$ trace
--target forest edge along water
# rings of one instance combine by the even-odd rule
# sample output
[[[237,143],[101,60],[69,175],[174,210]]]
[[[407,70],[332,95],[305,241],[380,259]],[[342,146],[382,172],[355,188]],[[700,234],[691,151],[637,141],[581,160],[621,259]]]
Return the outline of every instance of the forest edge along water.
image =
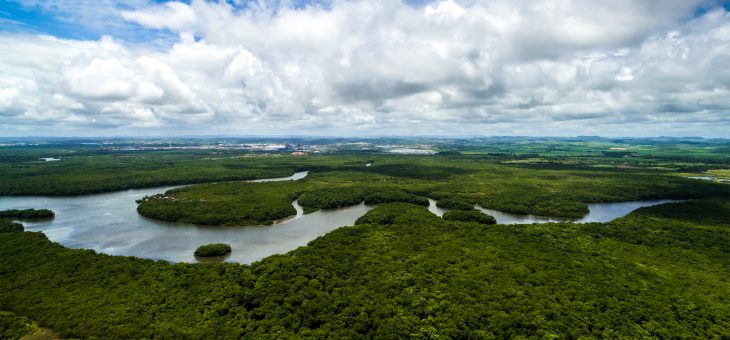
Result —
[[[19,196],[0,197],[0,210],[9,209],[44,208],[53,210],[56,214],[55,219],[25,222],[26,229],[30,231],[42,231],[51,240],[67,247],[90,249],[110,255],[132,256],[174,262],[200,262],[193,255],[194,250],[202,244],[215,243],[226,243],[231,245],[233,253],[219,260],[228,262],[251,263],[272,255],[284,253],[305,245],[310,241],[335,229],[353,224],[361,216],[374,207],[362,203],[338,209],[322,209],[305,215],[296,200],[292,204],[297,211],[296,215],[274,221],[272,225],[211,227],[188,224],[164,222],[143,217],[137,213],[135,201],[145,196],[162,193],[180,186],[128,190],[109,193],[69,197]],[[625,215],[641,207],[670,202],[672,200],[652,200],[631,202],[589,204],[589,214],[574,222],[606,222]],[[480,211],[494,216],[499,224],[515,224],[571,221],[566,219],[512,214],[476,207]],[[306,170],[287,177],[253,180],[249,182],[265,182],[299,180],[308,176]],[[430,200],[429,211],[441,217],[446,210],[436,207],[435,200]]]

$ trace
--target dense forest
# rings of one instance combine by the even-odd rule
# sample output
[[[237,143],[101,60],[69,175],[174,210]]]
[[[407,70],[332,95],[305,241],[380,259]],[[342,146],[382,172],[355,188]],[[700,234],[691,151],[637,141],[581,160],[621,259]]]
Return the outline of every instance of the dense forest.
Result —
[[[437,199],[437,205],[442,208],[472,210],[475,204],[509,213],[559,217],[578,218],[588,214],[588,203],[625,201],[666,198],[683,199],[730,196],[730,187],[710,182],[702,182],[647,169],[586,169],[566,166],[558,168],[516,165],[458,157],[378,156],[368,155],[378,161],[366,168],[365,158],[360,156],[330,157],[313,157],[306,160],[311,167],[309,176],[299,181],[269,183],[228,182],[187,186],[141,200],[138,210],[143,216],[173,222],[184,222],[208,225],[250,225],[265,224],[297,213],[290,203],[296,199],[307,212],[348,206],[364,202],[371,205],[392,202],[403,202],[427,206],[429,198]]]
[[[451,221],[474,222],[484,224],[496,224],[496,219],[492,216],[474,210],[470,211],[460,210],[456,210],[454,211],[448,211],[443,214],[443,219]]]
[[[355,226],[340,228],[291,253],[273,256],[249,266],[233,264],[172,264],[128,257],[113,257],[86,250],[70,250],[47,240],[44,234],[20,231],[0,233],[0,273],[4,279],[0,280],[0,309],[31,318],[67,337],[166,338],[232,338],[245,337],[375,338],[588,337],[661,337],[718,338],[730,336],[730,271],[730,231],[709,216],[729,216],[730,202],[714,198],[703,216],[697,212],[707,201],[695,201],[645,208],[612,223],[572,224],[568,223],[514,226],[445,221],[429,213],[424,207],[405,203],[382,204],[359,219]]]
[[[19,232],[20,232],[24,231],[24,228],[22,224],[15,222],[12,221],[8,219],[0,219],[0,233]]]
[[[258,162],[254,160],[247,162],[243,159],[235,157],[221,157],[221,155],[202,155],[153,153],[133,154],[118,153],[89,156],[75,156],[63,161],[40,163],[16,162],[0,162],[0,195],[33,195],[56,196],[78,195],[139,188],[223,181],[246,180],[275,177],[283,177],[292,175],[296,169],[289,164],[279,164],[275,162]]]
[[[50,218],[54,217],[54,213],[50,210],[46,209],[25,209],[21,210],[15,209],[0,211],[0,218],[30,219],[37,219]]]
[[[222,256],[227,254],[231,252],[232,250],[231,246],[227,244],[217,243],[215,244],[208,244],[200,246],[195,250],[194,255],[197,257],[211,257]]]
[[[102,152],[91,148],[65,153],[59,162],[32,162],[39,155],[53,157],[51,150],[34,153],[25,149],[0,156],[0,195],[75,195],[162,185],[195,184],[138,200],[138,213],[159,220],[213,225],[263,225],[297,213],[291,202],[295,200],[308,212],[362,203],[377,205],[350,226],[341,227],[289,253],[271,256],[253,264],[217,263],[186,264],[101,254],[91,250],[65,248],[37,232],[27,232],[17,220],[53,215],[49,210],[0,211],[0,338],[17,338],[47,327],[66,338],[158,338],[162,339],[237,338],[648,338],[730,338],[730,187],[717,181],[686,179],[710,168],[712,176],[724,176],[730,166],[719,145],[636,145],[633,152],[606,152],[607,141],[568,144],[558,141],[528,143],[504,141],[490,145],[444,145],[444,152],[433,156],[397,155],[351,151],[301,157],[221,151]],[[614,202],[675,197],[686,201],[643,208],[609,223],[496,225],[493,218],[474,209],[475,205],[513,213],[565,217],[583,216],[592,202]],[[308,177],[295,181],[254,183],[243,180],[285,176],[308,169]],[[448,211],[440,218],[428,212],[429,199]]]
[[[34,331],[34,327],[28,319],[24,317],[18,316],[10,312],[0,311],[0,339],[19,339],[30,334]]]

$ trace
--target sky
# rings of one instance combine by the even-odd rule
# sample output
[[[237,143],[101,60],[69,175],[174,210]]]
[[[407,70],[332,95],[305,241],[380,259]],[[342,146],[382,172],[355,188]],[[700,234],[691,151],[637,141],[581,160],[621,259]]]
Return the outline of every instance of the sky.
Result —
[[[730,1],[710,0],[422,0],[280,1],[26,0],[0,0],[0,137],[31,136],[180,136],[184,135],[443,136],[566,136],[589,135],[637,137],[662,136],[730,137]]]

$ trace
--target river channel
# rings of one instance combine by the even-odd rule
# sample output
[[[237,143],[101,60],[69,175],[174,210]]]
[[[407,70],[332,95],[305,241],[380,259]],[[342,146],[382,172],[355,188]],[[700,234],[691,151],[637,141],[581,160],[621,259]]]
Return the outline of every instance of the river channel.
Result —
[[[363,203],[345,208],[322,210],[304,215],[297,202],[292,202],[298,214],[270,225],[238,227],[215,227],[163,222],[143,217],[136,212],[136,200],[148,195],[161,193],[176,187],[156,187],[82,196],[64,197],[24,196],[0,197],[0,210],[10,209],[43,208],[53,210],[56,215],[54,219],[24,222],[26,230],[44,232],[50,240],[71,248],[84,248],[111,255],[133,256],[175,262],[199,262],[192,254],[199,245],[211,243],[229,243],[234,251],[227,257],[219,260],[228,262],[251,263],[274,254],[282,254],[305,245],[310,241],[339,227],[353,225],[357,218],[374,208]],[[669,200],[590,204],[590,214],[575,222],[606,222],[625,215],[640,207],[670,202]],[[492,215],[502,224],[541,223],[563,221],[553,218],[507,214],[493,210],[478,208],[486,213]],[[306,171],[297,173],[290,177],[258,180],[253,182],[299,180],[307,175]],[[431,200],[430,211],[440,216],[445,211],[435,206],[435,202]]]

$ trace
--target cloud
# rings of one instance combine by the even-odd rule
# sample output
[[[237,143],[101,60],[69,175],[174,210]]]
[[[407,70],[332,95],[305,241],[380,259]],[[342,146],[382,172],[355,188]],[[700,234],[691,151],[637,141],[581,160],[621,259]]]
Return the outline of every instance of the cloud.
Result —
[[[11,131],[52,124],[71,134],[115,133],[278,134],[513,134],[565,135],[588,134],[635,135],[658,134],[724,135],[730,111],[730,13],[717,7],[694,19],[695,8],[708,5],[700,0],[635,1],[505,0],[459,2],[448,0],[414,6],[398,1],[335,1],[326,5],[293,6],[288,1],[274,5],[250,1],[245,7],[224,3],[195,0],[189,3],[138,4],[134,7],[111,6],[116,17],[159,34],[177,34],[177,42],[167,47],[152,46],[108,36],[95,41],[70,40],[46,36],[0,33],[0,71],[0,115],[4,120],[0,128]]]
[[[133,21],[150,28],[161,29],[179,30],[195,26],[197,18],[195,13],[191,7],[185,4],[177,2],[168,2],[158,7],[154,7],[135,11],[121,11],[121,17],[128,21]]]

